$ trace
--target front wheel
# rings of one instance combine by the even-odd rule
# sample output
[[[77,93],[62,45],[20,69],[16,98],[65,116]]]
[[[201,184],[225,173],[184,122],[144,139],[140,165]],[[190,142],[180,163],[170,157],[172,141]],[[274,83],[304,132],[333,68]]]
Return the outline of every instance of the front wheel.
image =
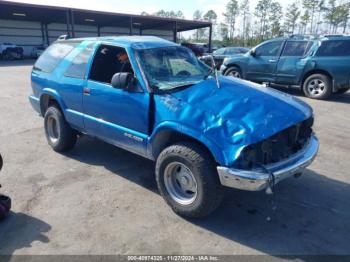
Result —
[[[306,96],[310,98],[317,99],[321,100],[326,99],[332,94],[332,87],[331,80],[328,76],[321,74],[314,74],[310,76],[304,81],[303,87],[303,91]]]
[[[240,68],[239,68],[235,66],[229,68],[225,71],[224,75],[227,76],[231,76],[237,78],[242,78],[242,74]]]
[[[73,148],[77,140],[77,132],[71,128],[65,119],[61,111],[55,106],[50,106],[47,110],[45,114],[44,121],[45,132],[47,140],[50,146],[57,152],[64,152],[69,150]]]
[[[157,160],[156,167],[156,178],[159,191],[169,206],[179,215],[187,217],[202,217],[206,216],[216,209],[221,203],[223,194],[222,189],[217,172],[215,164],[208,152],[201,147],[193,143],[180,143],[168,147],[162,151]]]

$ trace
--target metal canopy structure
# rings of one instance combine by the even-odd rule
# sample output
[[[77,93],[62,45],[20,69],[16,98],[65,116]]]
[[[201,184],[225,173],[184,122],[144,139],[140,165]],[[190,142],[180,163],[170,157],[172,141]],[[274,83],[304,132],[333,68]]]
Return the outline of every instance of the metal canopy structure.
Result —
[[[181,19],[157,17],[158,16],[148,16],[127,14],[107,12],[64,7],[37,5],[24,3],[4,1],[0,1],[0,19],[7,20],[28,21],[41,23],[42,33],[43,38],[47,32],[47,25],[54,23],[66,24],[66,34],[71,37],[76,37],[75,25],[97,26],[97,36],[101,36],[101,28],[106,27],[111,27],[115,26],[129,29],[119,34],[142,35],[145,30],[165,30],[173,32],[173,41],[177,43],[177,33],[202,28],[209,28],[209,48],[211,51],[212,29],[212,23],[205,21],[197,21]]]

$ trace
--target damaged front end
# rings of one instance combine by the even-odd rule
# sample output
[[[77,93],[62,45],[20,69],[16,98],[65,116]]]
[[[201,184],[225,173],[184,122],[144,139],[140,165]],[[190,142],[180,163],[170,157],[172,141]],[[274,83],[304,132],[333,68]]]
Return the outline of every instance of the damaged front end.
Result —
[[[218,88],[214,79],[208,79],[190,87],[179,91],[155,96],[155,104],[158,114],[155,115],[155,125],[168,125],[174,123],[171,128],[199,140],[210,150],[219,166],[218,171],[222,185],[239,189],[254,191],[262,190],[271,187],[276,183],[287,177],[300,174],[314,159],[318,151],[319,143],[312,130],[313,122],[313,109],[298,99],[283,93],[245,81],[229,78],[220,78],[220,88]]]
[[[223,167],[218,167],[218,172],[222,185],[238,189],[252,191],[258,191],[273,188],[275,184],[286,178],[294,175],[296,176],[301,174],[307,166],[311,164],[317,154],[319,146],[318,140],[314,135],[312,129],[313,121],[313,117],[310,118],[279,132],[276,134],[264,140],[246,147],[241,153],[235,164],[231,168]]]

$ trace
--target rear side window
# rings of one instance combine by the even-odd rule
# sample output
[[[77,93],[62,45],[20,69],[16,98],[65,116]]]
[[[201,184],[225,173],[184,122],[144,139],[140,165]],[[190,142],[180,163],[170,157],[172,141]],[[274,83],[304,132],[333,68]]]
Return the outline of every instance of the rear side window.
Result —
[[[48,73],[52,72],[65,56],[69,54],[74,48],[79,43],[75,42],[67,42],[63,43],[56,43],[47,48],[47,50],[41,55],[37,61],[34,66],[34,70],[37,70]]]
[[[350,54],[350,40],[346,41],[342,40],[329,40],[331,41],[326,41],[322,42],[316,53],[316,56],[322,57],[327,56],[349,56]]]
[[[311,46],[308,41],[288,41],[286,44],[282,54],[282,56],[302,56],[307,53],[308,50]]]
[[[71,64],[67,69],[65,73],[65,76],[75,78],[84,79],[86,75],[87,67],[87,65],[93,51],[93,44],[90,44],[77,55],[73,60]]]

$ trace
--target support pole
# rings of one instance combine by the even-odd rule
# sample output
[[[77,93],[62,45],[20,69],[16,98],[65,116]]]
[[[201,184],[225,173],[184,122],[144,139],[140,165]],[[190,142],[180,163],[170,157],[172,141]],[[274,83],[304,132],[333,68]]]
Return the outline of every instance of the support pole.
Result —
[[[48,29],[48,25],[46,22],[44,25],[44,28],[46,36],[46,43],[48,47],[50,44],[49,34]]]
[[[70,38],[70,17],[69,10],[67,10],[66,13],[66,29],[67,37]]]
[[[176,44],[177,42],[177,21],[174,22],[173,35],[173,40]]]
[[[130,19],[130,23],[129,34],[130,36],[133,35],[133,18],[131,15]]]
[[[212,23],[209,27],[209,39],[208,50],[210,54],[212,51]]]
[[[42,21],[41,24],[41,31],[42,41],[42,45],[45,45],[46,38],[45,37],[44,25]]]
[[[74,14],[73,10],[70,10],[71,18],[71,25],[72,33],[72,37],[75,38],[75,30],[74,26],[75,22],[74,18]]]
[[[142,28],[140,26],[139,31],[139,35],[141,36],[143,32]]]

